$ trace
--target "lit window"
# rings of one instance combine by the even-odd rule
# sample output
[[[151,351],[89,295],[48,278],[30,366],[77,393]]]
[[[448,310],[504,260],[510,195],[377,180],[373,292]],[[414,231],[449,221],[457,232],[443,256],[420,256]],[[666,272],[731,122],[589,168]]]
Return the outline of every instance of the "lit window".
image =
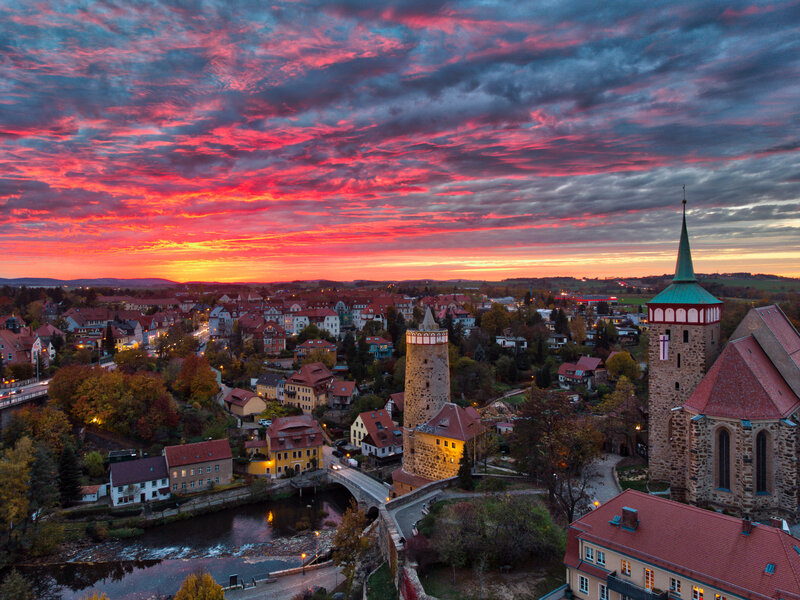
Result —
[[[692,591],[692,596],[693,600],[703,600],[704,590],[703,588],[700,588],[696,586],[693,586]]]
[[[181,477],[185,477],[186,475],[186,471],[187,470],[183,469],[181,471]]]
[[[680,594],[681,590],[681,581],[678,579],[674,578],[670,578],[670,591],[677,593],[675,594]]]
[[[602,551],[598,550],[597,553],[596,563],[601,566],[605,566],[605,553]]]
[[[586,546],[585,549],[585,560],[590,562],[594,562],[594,550],[592,547]]]
[[[622,558],[621,563],[620,570],[623,575],[630,576],[631,574],[631,565],[630,561],[623,559]]]
[[[650,569],[646,568],[644,569],[645,579],[645,588],[648,590],[652,590],[654,587],[654,572]],[[699,600],[696,597],[695,600]]]
[[[583,594],[588,594],[589,590],[589,585],[588,578],[587,578],[583,576],[579,576],[579,586],[580,592],[585,593]]]

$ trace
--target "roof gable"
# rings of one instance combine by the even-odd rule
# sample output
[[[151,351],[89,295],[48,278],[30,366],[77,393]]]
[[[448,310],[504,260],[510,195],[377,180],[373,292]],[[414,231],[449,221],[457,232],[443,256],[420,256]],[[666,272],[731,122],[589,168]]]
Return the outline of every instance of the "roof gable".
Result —
[[[800,399],[790,388],[752,335],[728,343],[719,357],[690,397],[685,406],[693,412],[717,417],[760,420],[786,418],[800,406]]]
[[[228,440],[211,440],[189,444],[164,447],[164,455],[166,458],[168,467],[180,466],[199,463],[228,459],[232,458],[231,450]]]

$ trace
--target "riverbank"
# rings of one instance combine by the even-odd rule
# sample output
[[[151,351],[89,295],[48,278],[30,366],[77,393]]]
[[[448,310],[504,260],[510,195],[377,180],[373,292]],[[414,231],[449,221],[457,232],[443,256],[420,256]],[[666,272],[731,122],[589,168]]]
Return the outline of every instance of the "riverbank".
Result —
[[[28,561],[16,567],[35,583],[38,600],[77,600],[92,591],[104,592],[115,600],[141,600],[174,594],[187,574],[200,569],[206,570],[221,584],[225,585],[234,574],[248,581],[265,577],[268,572],[300,566],[303,553],[307,558],[328,553],[337,526],[352,497],[345,489],[340,488],[282,498],[271,498],[192,517],[145,529],[143,534],[134,538],[93,543],[87,540],[66,545],[57,561]]]

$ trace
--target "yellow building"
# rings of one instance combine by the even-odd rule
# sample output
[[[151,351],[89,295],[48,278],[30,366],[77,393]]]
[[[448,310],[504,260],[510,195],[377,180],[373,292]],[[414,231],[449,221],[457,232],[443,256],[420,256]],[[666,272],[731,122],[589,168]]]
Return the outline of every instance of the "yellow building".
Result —
[[[272,478],[286,477],[287,472],[295,474],[324,468],[322,431],[317,422],[309,415],[276,418],[266,432],[266,440],[252,440],[245,443],[246,450],[251,460],[248,467],[248,473],[252,475],[265,475]]]
[[[332,374],[324,364],[318,362],[305,365],[288,379],[285,384],[283,404],[298,407],[306,414],[310,415],[315,408],[328,405],[328,394],[330,385],[334,378]]]

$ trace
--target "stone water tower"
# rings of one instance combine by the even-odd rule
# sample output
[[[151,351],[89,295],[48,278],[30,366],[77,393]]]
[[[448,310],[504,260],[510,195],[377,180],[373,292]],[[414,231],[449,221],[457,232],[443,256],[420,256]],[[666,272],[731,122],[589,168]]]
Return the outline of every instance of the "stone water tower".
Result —
[[[435,416],[450,399],[448,332],[439,328],[428,307],[423,321],[419,329],[406,331],[406,357],[405,398],[403,426],[403,472],[412,475],[417,475],[415,464],[414,432],[416,427],[426,423]]]

